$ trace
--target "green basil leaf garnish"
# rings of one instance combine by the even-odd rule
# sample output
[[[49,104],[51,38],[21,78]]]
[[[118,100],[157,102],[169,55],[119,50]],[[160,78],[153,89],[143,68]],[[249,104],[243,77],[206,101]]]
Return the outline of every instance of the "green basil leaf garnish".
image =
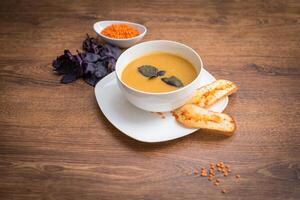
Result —
[[[162,81],[169,85],[174,86],[179,88],[184,86],[182,82],[177,77],[173,76],[165,78],[161,78]]]
[[[167,71],[160,70],[162,71],[158,71],[157,74],[157,76],[164,76],[166,72]]]
[[[163,76],[165,73],[165,71],[161,71],[157,68],[151,65],[144,65],[140,67],[139,66],[138,70],[142,75],[151,79],[152,78],[158,77],[159,76]]]
[[[150,65],[144,65],[140,67],[139,66],[138,71],[144,76],[150,78],[157,77],[157,74],[159,70],[155,67]]]

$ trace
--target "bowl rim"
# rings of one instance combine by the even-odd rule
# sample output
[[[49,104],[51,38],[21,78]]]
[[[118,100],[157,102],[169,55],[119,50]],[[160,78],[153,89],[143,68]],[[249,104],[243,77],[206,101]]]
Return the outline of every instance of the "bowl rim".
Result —
[[[138,23],[126,21],[112,20],[104,20],[102,21],[98,21],[94,23],[93,28],[94,26],[94,31],[102,37],[110,40],[119,41],[128,41],[132,40],[137,39],[144,36],[147,32],[147,28],[143,25]],[[113,25],[114,23],[127,24],[134,25],[142,28],[143,30],[143,32],[136,36],[131,38],[127,38],[121,39],[108,37],[104,35],[100,31],[99,33],[96,29],[96,24],[101,23],[103,22],[111,22]],[[108,26],[112,25],[110,24],[111,25],[107,25],[105,28]]]
[[[201,58],[197,52],[195,50],[188,46],[182,43],[174,41],[168,40],[152,40],[144,42],[135,45],[127,49],[121,54],[116,63],[116,67],[115,72],[116,70],[116,76],[118,80],[121,84],[125,86],[129,89],[135,92],[148,95],[167,95],[177,93],[189,87],[197,81],[200,77],[203,67],[203,62]],[[188,84],[181,88],[168,92],[147,92],[135,89],[135,88],[129,86],[121,80],[121,76],[120,78],[119,75],[117,71],[117,69],[119,58],[132,48],[137,47],[135,46],[143,45],[149,43],[154,43],[152,42],[157,43],[162,42],[171,43],[182,46],[185,48],[186,48],[196,55],[195,56],[199,59],[199,60],[201,64],[199,72],[194,80]],[[164,52],[169,53],[171,52],[166,52],[166,51]],[[165,51],[160,51],[163,52]]]

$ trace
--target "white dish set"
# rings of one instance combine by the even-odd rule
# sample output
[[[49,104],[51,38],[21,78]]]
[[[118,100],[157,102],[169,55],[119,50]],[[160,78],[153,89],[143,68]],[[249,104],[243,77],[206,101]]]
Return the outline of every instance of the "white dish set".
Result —
[[[123,133],[137,140],[145,142],[159,142],[166,141],[182,137],[196,131],[197,129],[186,128],[177,123],[175,119],[169,112],[181,106],[192,96],[194,91],[200,87],[215,81],[215,78],[203,68],[203,63],[199,55],[191,48],[183,44],[177,42],[164,40],[155,40],[138,44],[124,51],[118,59],[116,65],[116,70],[98,82],[95,88],[95,93],[98,104],[103,113],[112,124]],[[137,90],[126,85],[121,79],[121,75],[125,67],[132,61],[141,56],[156,51],[165,52],[178,55],[190,61],[195,67],[198,74],[195,80],[189,84],[179,89],[170,92],[160,93],[150,93]],[[143,37],[147,31],[144,26],[128,22],[123,23],[135,24],[137,28],[141,28],[140,35],[135,38],[135,41],[129,41],[125,38],[126,46],[123,42],[121,46],[127,47],[132,45]],[[218,112],[222,112],[228,104],[228,98],[227,96],[209,109]],[[105,21],[95,23],[94,27],[98,35],[104,27],[115,23],[119,23],[122,21]],[[163,112],[166,117],[163,119],[153,112]],[[112,44],[117,45],[106,38],[100,35],[106,41]],[[117,40],[117,42],[122,42],[122,40]]]

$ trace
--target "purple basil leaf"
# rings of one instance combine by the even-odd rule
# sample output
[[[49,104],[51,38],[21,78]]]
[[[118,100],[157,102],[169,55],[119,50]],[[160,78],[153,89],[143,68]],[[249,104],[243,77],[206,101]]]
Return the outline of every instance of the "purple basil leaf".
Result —
[[[116,60],[112,58],[108,59],[106,61],[107,70],[108,68],[109,72],[111,72],[115,70]]]
[[[120,57],[121,51],[118,47],[113,46],[109,44],[105,44],[100,50],[99,55],[102,57],[107,56],[112,57],[116,59],[118,59],[119,55]]]
[[[76,79],[76,74],[74,73],[70,73],[68,74],[63,76],[61,80],[61,84],[62,83],[66,84],[74,82]]]
[[[85,57],[84,58],[85,61],[90,63],[91,62],[95,62],[99,60],[100,58],[100,56],[96,54],[92,53],[86,53]]]
[[[93,75],[91,75],[84,78],[84,80],[85,82],[92,86],[95,86],[100,79],[97,78]]]
[[[97,54],[99,53],[99,49],[103,47],[102,46],[95,38],[90,38],[88,34],[87,35],[86,39],[83,42],[82,46],[83,50],[86,50],[84,51]]]
[[[52,64],[54,68],[54,72],[55,70],[59,75],[69,73],[71,71],[73,71],[73,61],[70,60],[69,57],[64,54],[60,56],[55,60],[54,60]]]
[[[87,63],[84,73],[87,74],[91,73],[92,74],[95,72],[96,68],[96,64],[94,63]]]
[[[108,44],[102,45],[96,38],[92,38],[87,35],[86,39],[82,42],[82,47],[85,52],[79,52],[77,49],[77,54],[73,55],[70,51],[66,49],[63,54],[55,59],[52,64],[53,69],[56,73],[60,75],[64,75],[61,80],[62,83],[70,83],[81,77],[89,84],[93,86],[101,79],[109,73],[115,70],[116,59],[120,56],[121,52],[119,48]]]
[[[82,65],[83,61],[84,56],[85,58],[85,53],[80,53],[77,49],[77,53],[79,54],[75,55],[75,58],[76,62],[80,63],[78,64],[81,65]]]
[[[96,67],[95,76],[98,78],[102,78],[108,74],[108,71],[103,62],[98,62],[96,63]]]
[[[70,51],[66,49],[65,51],[64,49],[64,54],[70,61],[74,61],[74,57]]]

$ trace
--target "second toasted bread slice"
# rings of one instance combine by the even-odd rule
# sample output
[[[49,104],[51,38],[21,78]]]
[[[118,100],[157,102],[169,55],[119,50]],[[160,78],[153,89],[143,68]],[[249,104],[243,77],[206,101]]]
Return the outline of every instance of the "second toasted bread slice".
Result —
[[[202,87],[197,90],[191,100],[186,103],[190,103],[195,104],[197,105],[205,108],[209,107],[214,104],[218,101],[226,96],[228,96],[237,91],[238,88],[235,83],[232,82],[227,80],[217,80],[217,81]]]
[[[178,122],[189,128],[198,128],[211,130],[218,131],[224,135],[228,136],[232,135],[236,128],[236,126],[234,120],[229,115],[222,113],[213,112],[193,104],[187,104],[172,112]]]

